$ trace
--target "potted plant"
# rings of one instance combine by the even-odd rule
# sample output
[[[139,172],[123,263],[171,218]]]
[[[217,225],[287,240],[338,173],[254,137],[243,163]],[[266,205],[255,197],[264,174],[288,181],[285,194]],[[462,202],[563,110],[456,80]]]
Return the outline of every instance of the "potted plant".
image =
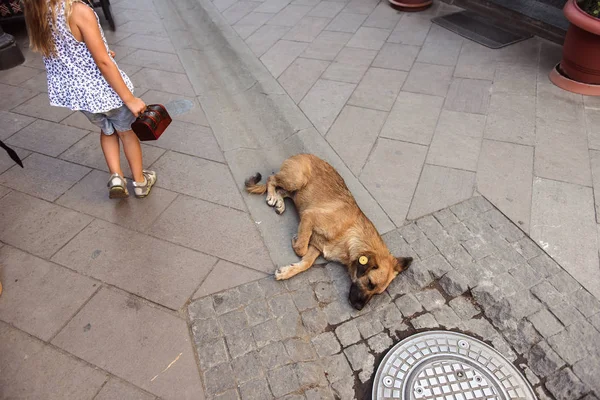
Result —
[[[433,0],[388,0],[391,7],[398,10],[406,12],[415,12],[424,10],[428,8],[433,4]]]
[[[563,10],[566,17],[570,22],[563,48],[563,56],[560,63],[550,74],[551,81],[558,86],[566,90],[582,94],[600,96],[600,0],[568,0]]]

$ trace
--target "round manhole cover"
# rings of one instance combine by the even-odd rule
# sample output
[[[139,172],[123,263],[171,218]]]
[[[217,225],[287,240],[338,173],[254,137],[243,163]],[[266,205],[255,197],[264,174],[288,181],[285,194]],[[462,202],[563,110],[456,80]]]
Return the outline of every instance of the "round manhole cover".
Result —
[[[497,351],[483,342],[463,334],[444,331],[430,331],[411,336],[394,346],[382,360],[375,377],[372,396],[374,400],[392,399],[413,400],[511,400],[515,399],[532,400],[537,399],[530,385],[516,368]]]

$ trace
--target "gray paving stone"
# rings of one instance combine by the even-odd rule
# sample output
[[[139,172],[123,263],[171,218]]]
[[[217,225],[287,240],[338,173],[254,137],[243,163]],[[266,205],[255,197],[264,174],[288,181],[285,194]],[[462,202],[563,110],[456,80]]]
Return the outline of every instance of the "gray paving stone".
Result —
[[[35,153],[24,159],[25,169],[15,166],[7,171],[0,175],[0,183],[11,188],[43,199],[51,202],[55,200],[90,171],[88,168],[76,165]]]
[[[85,136],[87,132],[79,129],[65,126],[42,120],[38,120],[22,129],[16,134],[10,137],[6,142],[8,145],[19,147],[55,157]],[[100,152],[99,147],[96,142],[96,149]],[[48,137],[52,137],[51,141],[46,140]]]
[[[510,275],[524,286],[528,288],[532,287],[538,284],[543,278],[543,276],[539,275],[536,271],[527,264],[521,264],[509,270]]]
[[[550,277],[559,274],[564,271],[551,257],[546,254],[543,254],[528,261],[528,263],[536,272],[544,277]],[[573,291],[577,289],[576,287]]]
[[[274,342],[268,344],[257,351],[262,364],[266,370],[271,370],[284,365],[291,363],[292,361],[285,348],[283,342]]]
[[[299,103],[329,65],[328,61],[317,60],[298,57],[280,76],[279,82],[294,101],[295,103]]]
[[[417,330],[426,329],[430,329],[437,328],[438,324],[434,317],[430,314],[426,313],[411,320],[410,322],[413,327]]]
[[[174,121],[169,127],[169,135],[161,136],[161,140],[152,143],[152,145],[168,150],[173,150],[178,152],[219,162],[225,162],[218,144],[210,128],[180,121]]]
[[[523,96],[506,93],[496,93],[494,92],[491,97],[485,131],[485,138],[503,141],[524,145],[535,145],[535,119],[534,115],[535,105],[535,98],[531,96]]]
[[[348,33],[338,32],[323,31],[319,35],[304,52],[302,56],[307,58],[311,58],[329,61],[334,60],[340,51],[350,39],[352,34]]]
[[[91,218],[82,214],[72,211],[18,192],[12,192],[0,199],[0,217],[3,222],[0,228],[0,239],[4,242],[41,257],[48,258],[60,249],[80,231],[91,222]]]
[[[218,293],[212,296],[215,311],[217,315],[221,315],[240,308],[244,303],[245,299],[242,299],[239,290],[235,288],[221,293]]]
[[[563,328],[562,324],[546,309],[543,309],[528,317],[536,329],[544,338],[548,338],[560,332]]]
[[[591,389],[597,393],[600,391],[600,384],[597,378],[597,373],[598,357],[592,355],[579,362],[573,366],[573,370],[576,375]],[[593,399],[596,396],[592,396]]]
[[[301,289],[292,293],[292,296],[295,304],[299,311],[304,311],[316,307],[318,303],[313,292],[310,287],[305,287]]]
[[[538,302],[538,300],[528,292],[518,292],[514,295],[507,298],[507,300],[511,308],[512,314],[519,321],[521,318],[529,316],[536,312],[542,308],[542,304]]]
[[[416,296],[410,294],[401,297],[395,301],[398,308],[402,314],[405,318],[409,318],[418,313],[423,312],[423,307],[415,297]]]
[[[489,340],[493,339],[498,334],[490,322],[483,318],[481,319],[474,319],[463,321],[462,326],[465,331],[470,334],[474,334],[475,336]]]
[[[577,309],[570,304],[566,303],[561,303],[549,307],[549,309],[560,321],[563,325],[568,326],[583,321],[585,318]]]
[[[348,358],[353,370],[357,372],[361,372],[360,375],[364,376],[363,373],[370,371],[372,372],[374,361],[374,357],[369,353],[369,349],[364,343],[360,343],[352,346],[345,349],[344,352]]]
[[[319,79],[300,103],[298,104],[322,135],[326,134],[337,116],[352,93],[355,85],[346,83],[330,81]]]
[[[192,326],[192,332],[195,343],[200,344],[213,340],[222,336],[223,334],[220,327],[217,322],[213,317],[212,319],[207,319],[193,322],[195,323]]]
[[[247,315],[249,326],[255,326],[268,320],[272,318],[272,314],[266,303],[261,299],[256,301],[249,304],[245,309]]]
[[[529,231],[529,226],[532,190],[533,158],[533,148],[531,147],[489,140],[484,140],[477,170],[477,186],[478,190],[496,204],[512,220],[520,225],[525,231]]]
[[[9,246],[3,246],[0,250],[0,262],[3,267],[3,278],[4,290],[0,307],[0,319],[34,336],[46,341],[52,338],[81,306],[97,291],[98,281],[85,277]]]
[[[432,24],[430,17],[417,14],[404,13],[388,39],[388,42],[395,43],[399,43],[408,45],[421,46],[424,42],[428,32]]]
[[[446,228],[449,235],[453,236],[454,237],[458,240],[462,242],[470,239],[474,237],[474,234],[462,223],[457,223]]]
[[[223,379],[223,376],[233,376],[233,371],[229,363],[223,363],[204,372],[204,379],[206,390],[209,395],[214,395],[235,387],[235,381],[232,379]]]
[[[381,333],[377,335],[372,337],[368,341],[369,348],[373,351],[380,354],[391,348],[394,343],[392,339],[385,333]]]
[[[307,43],[283,40],[280,40],[267,51],[260,58],[263,63],[275,78],[278,78],[307,47]]]
[[[584,110],[582,106],[583,101],[582,96],[569,92],[561,90],[549,82],[549,80],[540,80],[538,82],[536,116],[540,118],[558,122],[559,121],[576,123],[584,120]],[[586,131],[582,129],[581,133],[585,135]]]
[[[57,399],[72,398],[93,398],[102,387],[107,379],[106,373],[91,366],[35,339],[3,322],[0,322],[0,334],[3,339],[0,343],[0,350],[3,355],[3,371],[2,378],[3,396],[14,398],[20,397]]]
[[[361,335],[365,340],[377,334],[383,330],[383,326],[379,320],[377,313],[371,313],[358,317],[360,318],[355,319],[357,327]]]
[[[399,140],[428,145],[431,141],[436,125],[439,113],[443,103],[443,98],[439,97],[401,91],[381,132],[381,136]]]
[[[240,398],[238,394],[238,390],[231,389],[227,391],[219,394],[214,397],[215,400],[239,400]]]
[[[545,386],[551,394],[552,393],[557,400],[565,400],[579,398],[587,391],[587,387],[577,378],[569,368],[566,368],[549,377],[546,381]]]
[[[254,334],[253,330],[250,329],[232,334],[231,333],[226,337],[226,341],[230,356],[235,359],[244,355],[256,349],[256,344],[254,338]]]
[[[164,398],[180,398],[187,393],[202,393],[202,387],[189,343],[188,327],[183,320],[148,306],[132,296],[120,294],[107,289],[101,289],[68,324],[51,343],[142,388]],[[161,373],[174,359],[178,359],[169,369]],[[91,329],[86,331],[80,327],[91,324]],[[151,382],[150,379],[158,373],[160,377]],[[115,349],[109,353],[106,349]]]
[[[195,298],[206,296],[252,281],[266,276],[266,274],[225,261],[219,260],[217,264],[213,267],[211,271],[193,296]]]
[[[287,291],[286,286],[282,283],[273,279],[263,279],[258,282],[266,298],[269,298]]]
[[[362,25],[364,27],[371,27],[391,30],[395,27],[401,18],[403,14],[400,12],[390,12],[388,5],[384,3],[379,3],[373,11]]]
[[[445,305],[432,311],[432,314],[438,324],[448,329],[457,328],[460,326],[461,320],[453,310],[450,306]]]
[[[453,67],[421,63],[415,61],[403,87],[403,91],[418,93],[429,95],[446,97],[452,79]],[[445,108],[456,111],[467,111],[466,107],[459,107],[458,105],[451,108],[445,107]],[[453,103],[458,104],[458,100],[453,100]]]
[[[335,290],[332,284],[328,282],[318,282],[314,287],[314,292],[317,298],[320,303],[330,303],[336,300],[338,298],[335,294]]]
[[[163,53],[175,53],[175,50],[169,38],[169,37],[148,35],[139,33],[135,33],[119,41],[119,45],[140,49],[155,51]]]
[[[321,358],[339,353],[341,349],[340,345],[335,336],[332,332],[325,332],[313,338],[312,342],[318,354]]]
[[[521,354],[527,353],[531,347],[542,340],[542,338],[537,332],[533,326],[529,321],[523,320],[517,323],[513,321],[513,324],[509,324],[509,327],[503,331],[504,336],[517,352]]]
[[[269,371],[267,377],[270,387],[273,393],[277,397],[282,396],[292,392],[296,391],[300,386],[299,382],[292,365],[287,365],[275,370]]]
[[[553,336],[547,340],[550,345],[568,364],[573,365],[578,361],[583,359],[589,354],[595,352],[595,346],[589,341],[598,340],[598,332],[593,329],[588,323],[581,321],[579,323],[571,325],[558,334]]]
[[[293,27],[299,23],[302,19],[313,7],[305,5],[288,5],[269,20],[268,24],[286,26]]]
[[[350,40],[347,45],[348,47],[363,48],[363,49],[380,50],[387,38],[390,34],[392,30],[372,27],[367,27],[363,26],[358,29],[354,35]]]
[[[53,261],[84,274],[114,285],[175,310],[183,306],[198,285],[206,276],[216,261],[212,257],[174,245],[100,221],[96,220],[74,238],[52,258]]]
[[[272,399],[274,398],[270,390],[266,379],[260,379],[251,381],[244,384],[240,385],[240,390],[241,396],[243,400],[262,399]]]
[[[374,68],[370,68],[350,98],[348,103],[353,105],[372,108],[384,111],[390,111],[406,78],[406,73],[402,71]]]
[[[30,99],[34,97],[38,94],[36,91],[25,89],[19,87],[2,84],[0,82],[0,94],[2,95],[0,98],[0,110],[8,111]]]
[[[277,322],[282,336],[284,339],[295,338],[299,337],[304,338],[308,336],[308,332],[303,325],[301,315],[296,312],[290,312],[279,318],[278,318]]]
[[[18,114],[5,111],[0,111],[0,140],[5,140],[17,132],[29,125],[35,121],[35,119],[30,117]]]
[[[74,112],[67,108],[62,108],[51,106],[47,93],[41,93],[13,109],[14,112],[32,117],[54,122],[58,122],[64,119]]]
[[[528,96],[535,96],[537,89],[536,85],[537,79],[537,68],[520,65],[505,63],[498,63],[495,70],[495,75],[493,85],[493,89],[495,93],[510,93]]]
[[[196,95],[188,78],[185,74],[155,70],[147,67],[132,75],[130,77],[136,87],[152,89],[180,95],[192,97]]]
[[[508,343],[500,336],[496,336],[492,341],[492,346],[511,362],[514,363],[518,357]],[[526,372],[527,374],[527,369]]]
[[[450,66],[455,66],[457,63],[462,44],[461,42],[446,43],[430,42],[426,42],[422,47],[417,59],[418,62],[432,64]]]
[[[456,297],[448,303],[454,311],[461,319],[466,320],[471,318],[480,313],[481,311],[470,299],[463,297]]]
[[[21,84],[35,76],[40,75],[40,70],[36,68],[27,67],[27,66],[20,65],[7,70],[3,70],[0,76],[0,82],[4,84],[8,84],[17,86]]]
[[[326,316],[328,324],[332,325],[336,325],[341,323],[351,318],[351,314],[350,313],[354,311],[348,303],[345,298],[331,303],[326,306],[323,310]]]
[[[190,319],[194,320],[198,319],[203,320],[212,318],[216,316],[214,309],[213,298],[207,297],[205,298],[199,299],[190,303],[188,307],[188,311]]]
[[[334,398],[329,389],[317,387],[305,391],[305,395],[308,400],[334,400]],[[584,400],[588,400],[590,399],[586,399]]]
[[[335,333],[342,346],[346,347],[357,342],[361,340],[361,336],[356,324],[356,320],[352,320],[340,325],[335,329]]]
[[[309,361],[313,360],[317,358],[317,354],[311,343],[302,339],[297,338],[295,339],[290,339],[284,342],[286,350],[290,357],[293,362],[300,362]]]
[[[426,147],[414,144],[380,139],[376,145],[360,176],[361,181],[386,211],[390,217],[397,225],[401,225],[406,217],[425,157],[426,153]],[[389,117],[386,127],[390,121]],[[393,164],[390,160],[394,160]]]
[[[264,346],[271,342],[275,342],[281,340],[281,336],[277,325],[276,320],[272,319],[256,326],[252,328],[253,336],[259,348]]]
[[[598,258],[597,249],[588,238],[593,236],[595,231],[593,196],[591,189],[566,183],[534,178],[532,209],[532,220],[531,237],[538,243],[545,247],[548,254],[556,259],[564,268],[569,273],[595,295],[600,295],[600,279],[596,278],[595,272],[598,266]]]
[[[352,12],[343,12],[338,14],[326,28],[326,30],[331,31],[350,33],[355,33],[367,17],[367,15],[351,13]]]
[[[428,164],[448,167],[472,171],[476,171],[480,152],[482,139],[468,136],[449,133],[435,134],[432,141],[427,159]]]
[[[536,148],[535,171],[536,176],[587,186],[591,186],[592,182],[591,178],[589,154],[585,134],[581,133],[582,128],[581,124],[559,121],[545,120],[538,118],[536,125]]]
[[[472,196],[475,184],[475,174],[471,172],[430,165],[425,165],[408,214],[408,218],[413,219],[418,217],[441,209],[466,199]]]
[[[152,235],[177,243],[256,269],[270,273],[273,269],[272,263],[253,223],[245,213],[184,196],[180,196],[166,210],[153,225],[150,231]],[[204,221],[204,225],[200,226],[194,222],[198,220]],[[202,226],[213,226],[209,232]]]
[[[226,165],[174,152],[168,152],[151,166],[160,172],[160,179],[157,185],[171,190],[241,210],[245,210],[245,206],[237,188]]]
[[[308,16],[329,18],[333,18],[344,8],[345,4],[341,2],[333,1],[322,1],[317,4],[308,14]]]
[[[109,400],[119,398],[125,398],[133,400],[152,400],[156,398],[136,387],[114,377],[111,377],[98,393],[94,399],[101,400]]]
[[[304,389],[316,386],[327,386],[327,381],[323,367],[319,363],[315,362],[303,362],[295,364],[295,370],[300,386]],[[305,399],[304,395],[294,395],[298,398]]]
[[[325,79],[350,83],[359,83],[370,65],[377,54],[376,50],[361,49],[359,48],[344,47],[337,55],[334,61],[323,74],[321,78]]]
[[[268,302],[270,308],[272,312],[276,317],[280,317],[284,315],[289,312],[297,312],[297,310],[290,294],[284,293],[285,294],[278,295],[271,298]]]
[[[550,347],[547,343],[543,341],[533,346],[527,356],[529,366],[539,377],[547,377],[554,374],[554,372],[560,369],[565,363]]]
[[[460,222],[456,216],[448,209],[444,209],[434,213],[434,216],[443,227],[447,229],[451,226]]]
[[[425,238],[421,238],[414,242],[411,246],[414,249],[421,259],[425,259],[434,255],[438,253],[438,250],[429,239]]]
[[[244,310],[235,310],[219,316],[217,319],[222,329],[226,334],[243,330],[248,327],[247,317]]]
[[[405,239],[407,243],[411,244],[417,240],[425,237],[425,236],[415,223],[411,223],[400,227],[397,231],[400,233],[401,237]]]
[[[303,42],[312,42],[330,22],[330,18],[311,16],[305,16],[297,23],[292,28],[282,39]],[[318,6],[326,2],[320,2]],[[317,8],[315,7],[313,11]]]
[[[186,73],[179,59],[176,55],[162,52],[161,53],[148,50],[137,50],[119,60],[121,62],[132,65],[179,73]]]
[[[251,12],[238,21],[233,27],[240,37],[245,40],[250,36],[258,29],[270,20],[275,14],[273,13],[267,13]]]
[[[358,175],[363,167],[369,154],[368,150],[373,146],[387,116],[385,112],[350,106],[346,106],[341,112],[326,136],[327,140],[345,162],[348,167],[354,174]]]
[[[444,275],[439,281],[442,288],[449,296],[455,297],[461,295],[466,292],[469,288],[469,281],[464,275],[457,271],[453,270]]]
[[[333,392],[337,398],[352,398],[355,394],[354,385],[351,379],[346,379],[348,380],[343,380],[336,382],[331,385]]]
[[[428,289],[416,293],[415,296],[416,300],[422,305],[424,309],[428,311],[432,311],[443,306],[446,302],[443,296],[435,289]]]
[[[448,91],[444,108],[453,111],[465,112],[481,114],[487,114],[489,102],[490,102],[491,82],[484,80],[467,79],[461,78],[455,78],[452,82]]]
[[[600,301],[589,293],[589,292],[582,288],[578,290],[568,297],[570,301],[585,317],[590,317],[600,312]]]
[[[220,364],[228,362],[229,358],[227,353],[227,349],[223,338],[219,338],[201,342],[196,342],[196,347],[201,368],[207,370]]]

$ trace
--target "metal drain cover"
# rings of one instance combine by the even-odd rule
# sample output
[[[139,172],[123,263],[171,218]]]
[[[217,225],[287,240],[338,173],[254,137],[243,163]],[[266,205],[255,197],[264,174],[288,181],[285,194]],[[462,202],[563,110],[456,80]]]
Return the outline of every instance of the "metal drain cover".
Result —
[[[413,335],[394,346],[383,359],[377,371],[374,382],[372,396],[374,400],[392,399],[411,400],[511,400],[515,399],[528,400],[535,400],[536,397],[530,385],[516,368],[497,351],[483,342],[463,334],[444,331],[431,331]]]

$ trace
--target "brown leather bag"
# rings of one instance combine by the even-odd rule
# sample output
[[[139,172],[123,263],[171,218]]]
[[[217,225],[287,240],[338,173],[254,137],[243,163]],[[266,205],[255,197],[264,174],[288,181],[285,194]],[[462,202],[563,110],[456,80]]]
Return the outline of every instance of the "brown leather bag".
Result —
[[[152,105],[148,105],[146,109],[141,116],[138,117],[133,123],[131,127],[135,134],[136,134],[140,141],[144,141],[157,140],[169,125],[172,121],[172,120],[165,107],[159,104],[154,104]]]

